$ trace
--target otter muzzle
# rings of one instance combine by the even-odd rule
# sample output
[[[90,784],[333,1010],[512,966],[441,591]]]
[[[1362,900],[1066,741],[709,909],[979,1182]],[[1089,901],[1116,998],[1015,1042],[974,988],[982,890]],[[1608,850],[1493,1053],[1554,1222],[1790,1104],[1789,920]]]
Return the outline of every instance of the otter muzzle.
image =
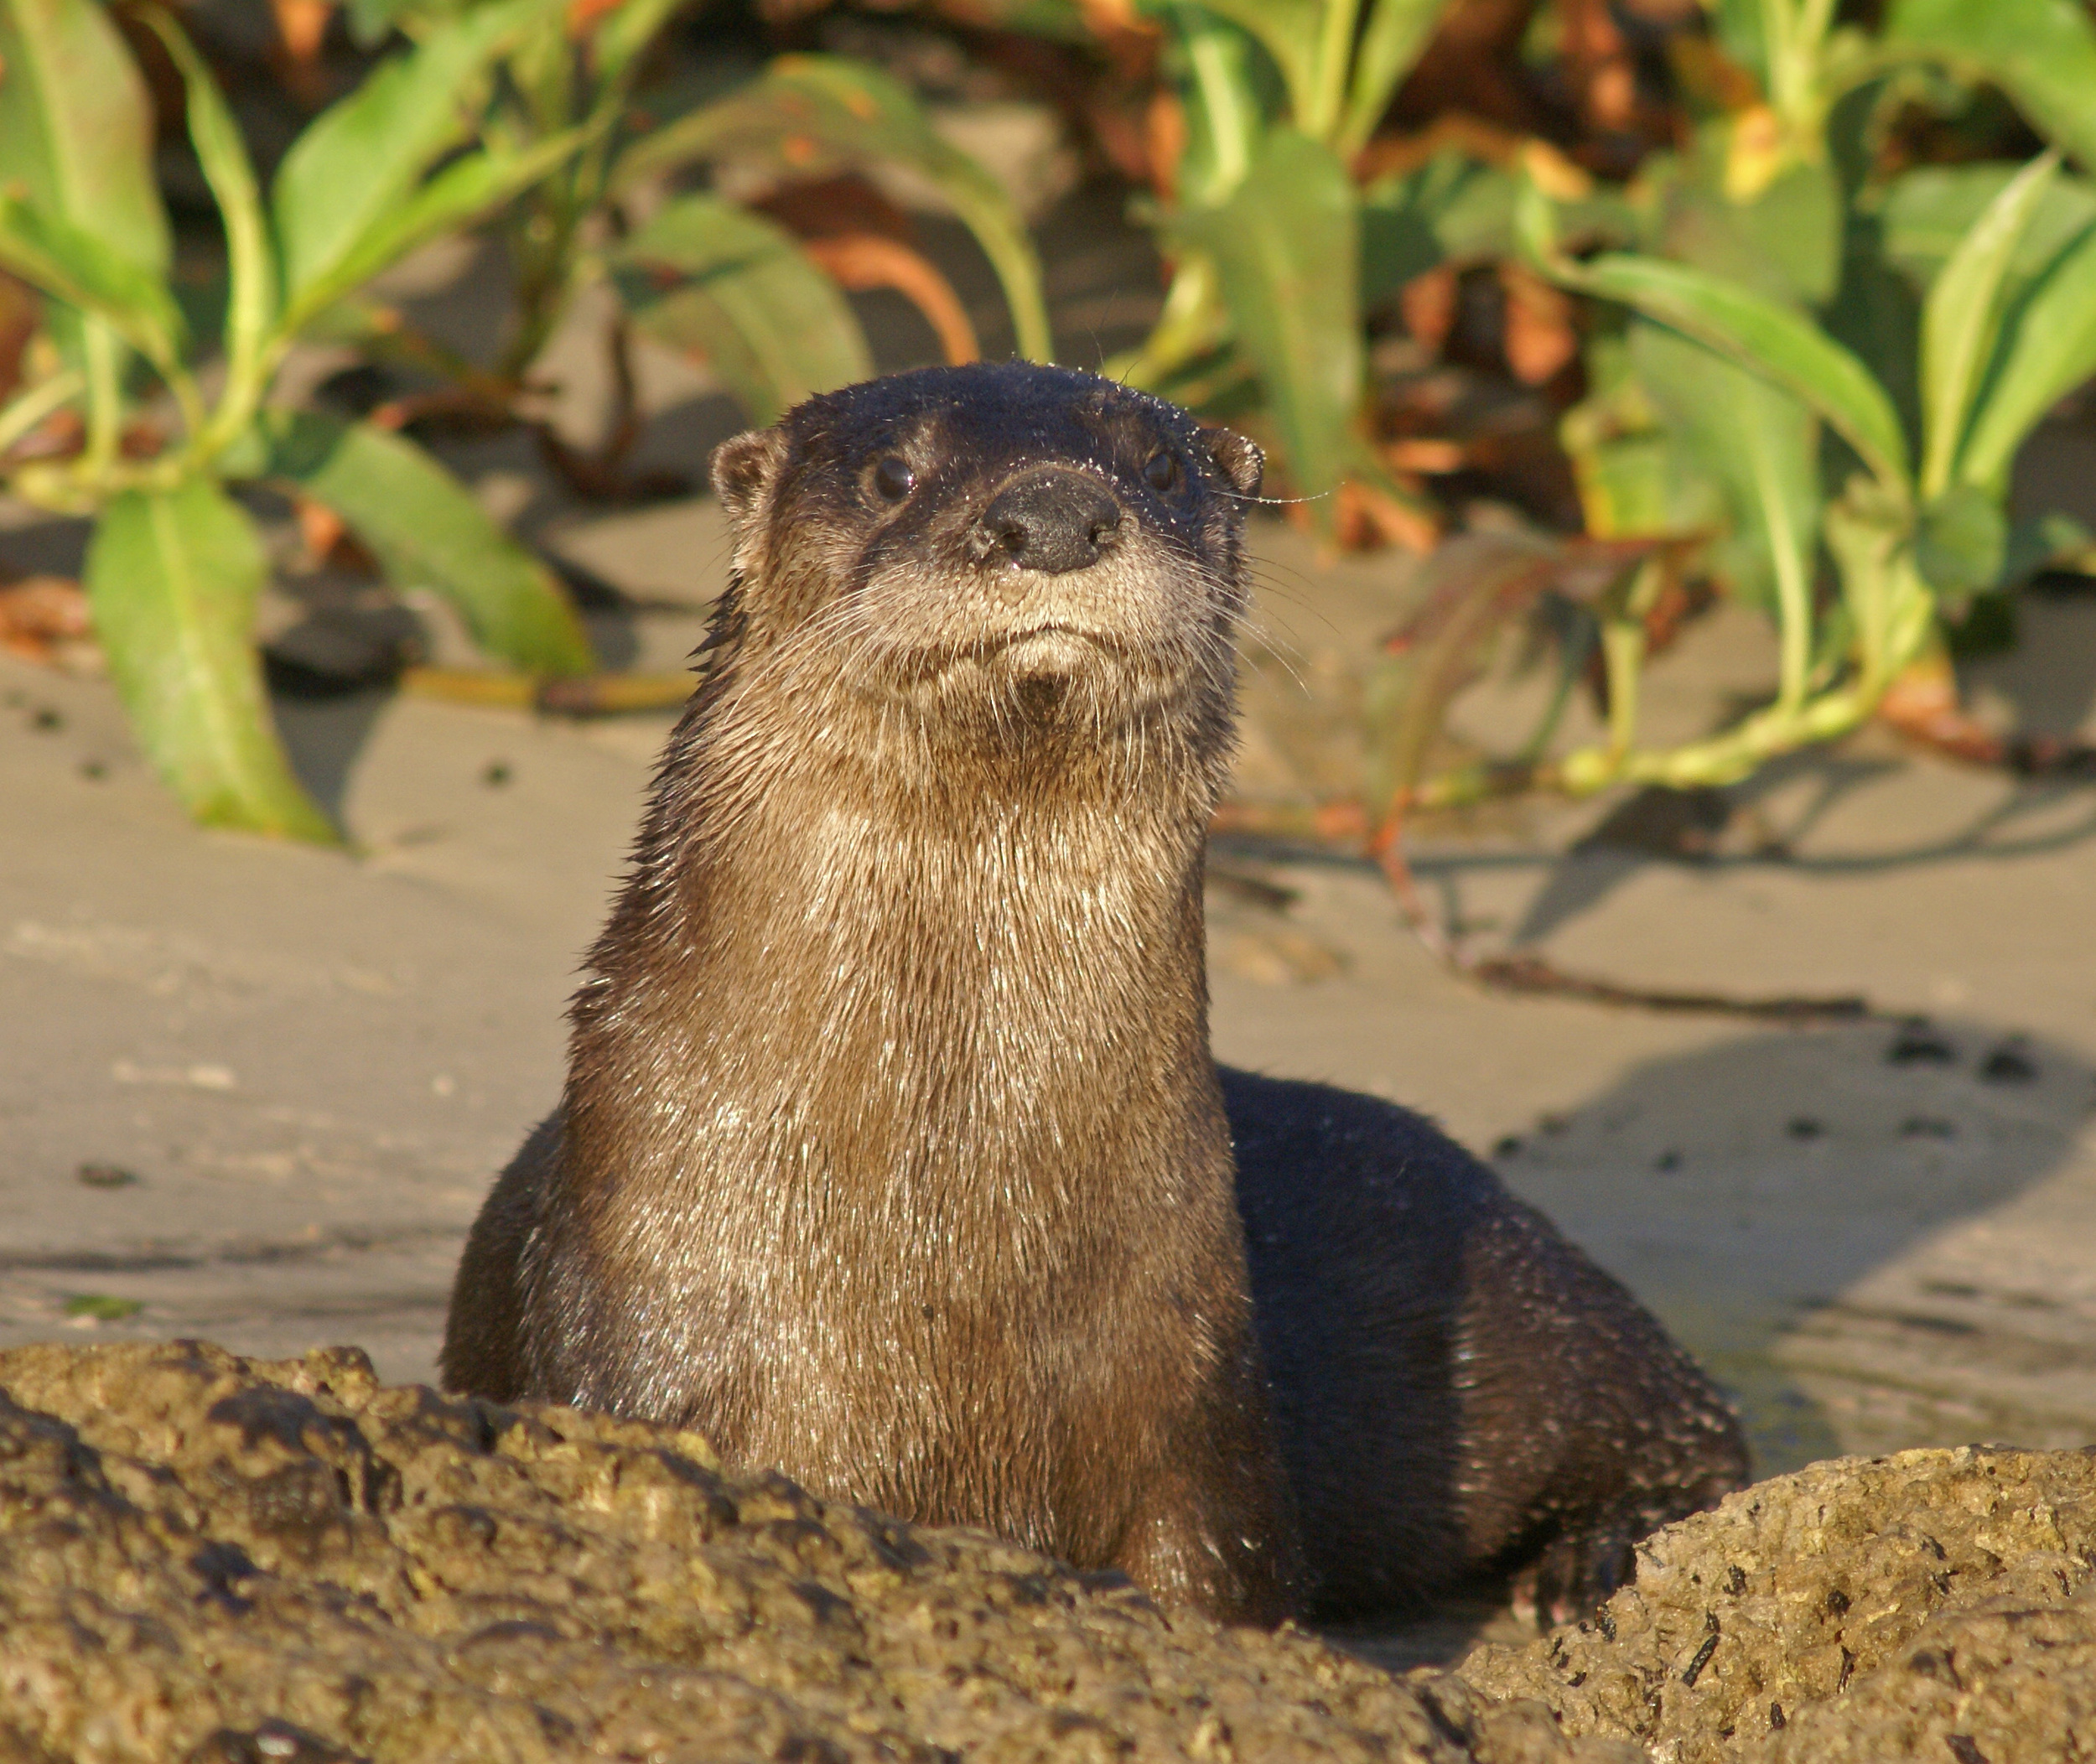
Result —
[[[1119,537],[1124,511],[1108,485],[1089,473],[1049,467],[1028,473],[1002,487],[969,531],[970,547],[980,566],[1022,567],[1047,573],[1062,573],[1094,565]]]

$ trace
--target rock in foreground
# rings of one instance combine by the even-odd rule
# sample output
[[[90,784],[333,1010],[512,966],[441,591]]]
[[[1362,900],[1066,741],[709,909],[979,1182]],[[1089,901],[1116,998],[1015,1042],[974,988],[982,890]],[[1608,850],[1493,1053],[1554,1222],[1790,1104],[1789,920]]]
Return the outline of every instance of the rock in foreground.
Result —
[[[1118,1577],[1086,1576],[982,1533],[922,1530],[813,1498],[778,1477],[729,1474],[698,1436],[532,1404],[512,1409],[379,1384],[353,1349],[268,1363],[181,1343],[0,1352],[0,1762],[521,1760],[802,1761],[1372,1760],[1492,1764],[1795,1764],[1924,1758],[1930,1764],[2036,1764],[2096,1756],[2096,1454],[1960,1450],[1833,1462],[1761,1484],[1642,1544],[1636,1579],[1594,1618],[1523,1647],[1479,1648],[1456,1671],[1397,1680],[1295,1630],[1268,1635],[1160,1613]]]
[[[2045,1453],[1970,1448],[1826,1461],[1731,1495],[1717,1508],[1657,1533],[1638,1548],[1636,1578],[1594,1617],[1527,1647],[1477,1648],[1455,1669],[1488,1695],[1543,1700],[1567,1733],[1632,1739],[1665,1764],[1829,1764],[1915,1759],[1934,1764],[2042,1764],[2096,1757],[2096,1450]]]
[[[1087,1578],[981,1533],[925,1531],[812,1498],[782,1479],[727,1475],[699,1437],[551,1408],[508,1409],[377,1383],[361,1352],[337,1350],[268,1364],[179,1343],[94,1349],[34,1346],[0,1355],[0,1760],[542,1760],[589,1757],[713,1761],[1261,1759],[1543,1761],[1635,1756],[1605,1741],[1570,1746],[1539,1709],[1500,1710],[1451,1685],[1435,1702],[1299,1632],[1268,1635],[1160,1614],[1119,1577]]]

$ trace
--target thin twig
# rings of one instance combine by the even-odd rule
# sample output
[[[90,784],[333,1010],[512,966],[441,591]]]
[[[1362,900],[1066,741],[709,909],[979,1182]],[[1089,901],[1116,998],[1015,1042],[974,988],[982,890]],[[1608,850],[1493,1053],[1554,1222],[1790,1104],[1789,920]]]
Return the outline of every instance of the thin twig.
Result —
[[[1824,1022],[1852,1022],[1882,1018],[1864,996],[1786,994],[1756,997],[1632,987],[1603,979],[1564,973],[1543,957],[1525,954],[1454,962],[1455,969],[1489,989],[1520,995],[1562,998],[1668,1014],[1717,1015],[1799,1025]]]

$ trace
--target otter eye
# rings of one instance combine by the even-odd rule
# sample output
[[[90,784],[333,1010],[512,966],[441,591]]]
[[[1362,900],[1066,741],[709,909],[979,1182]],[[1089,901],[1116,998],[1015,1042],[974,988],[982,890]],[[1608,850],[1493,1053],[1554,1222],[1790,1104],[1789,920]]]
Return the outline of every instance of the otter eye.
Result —
[[[907,497],[916,485],[916,475],[903,459],[891,455],[882,459],[875,466],[873,475],[874,487],[881,497],[891,502],[900,502]]]
[[[1147,460],[1143,469],[1144,480],[1154,490],[1161,493],[1167,493],[1177,488],[1180,480],[1180,467],[1177,456],[1167,449],[1160,449]]]

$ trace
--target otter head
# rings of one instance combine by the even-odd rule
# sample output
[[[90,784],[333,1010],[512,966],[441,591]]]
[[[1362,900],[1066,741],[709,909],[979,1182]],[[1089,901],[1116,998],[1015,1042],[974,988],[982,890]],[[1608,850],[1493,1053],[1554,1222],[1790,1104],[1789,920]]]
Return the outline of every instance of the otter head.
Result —
[[[1014,362],[911,371],[807,400],[772,428],[731,438],[713,455],[713,480],[735,530],[737,661],[814,686],[839,687],[891,729],[899,710],[935,747],[948,739],[973,748],[1031,743],[1056,729],[1102,740],[1175,704],[1212,729],[1228,718],[1235,628],[1245,609],[1238,547],[1243,508],[1260,482],[1259,450],[1234,433],[1203,430],[1178,407],[1088,373]]]

